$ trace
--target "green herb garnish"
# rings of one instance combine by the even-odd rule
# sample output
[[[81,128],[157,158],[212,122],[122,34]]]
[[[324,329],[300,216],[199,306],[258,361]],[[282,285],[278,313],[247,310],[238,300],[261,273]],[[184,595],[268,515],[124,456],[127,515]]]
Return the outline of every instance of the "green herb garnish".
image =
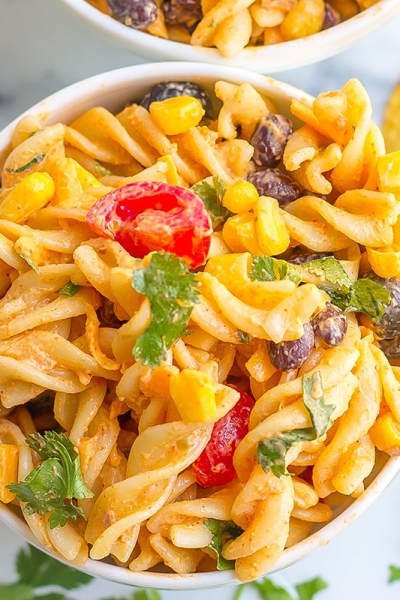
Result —
[[[4,170],[10,173],[21,173],[29,170],[35,165],[43,160],[45,156],[45,154],[41,154],[37,155],[30,161],[26,164],[16,169],[13,169],[7,168]]]
[[[26,478],[23,482],[11,484],[6,487],[17,496],[20,501],[26,503],[23,510],[29,514],[43,514],[50,513],[49,518],[50,528],[65,525],[70,517],[73,521],[80,517],[86,518],[81,508],[75,505],[73,501],[94,496],[85,485],[80,468],[79,456],[70,439],[63,433],[59,434],[48,430],[43,436],[38,433],[31,434],[26,440],[27,444],[38,453],[42,461]]]
[[[212,179],[212,183],[210,183],[211,177],[200,181],[196,184],[192,186],[191,190],[196,194],[197,194],[204,204],[214,226],[215,227],[225,222],[228,217],[232,214],[223,206],[222,201],[224,195],[226,191],[226,188],[222,180],[215,176]]]
[[[302,441],[312,441],[325,434],[331,423],[331,415],[335,407],[324,403],[322,381],[320,372],[316,372],[310,376],[304,375],[302,379],[303,397],[304,404],[309,413],[313,425],[311,428],[299,429],[284,432],[260,442],[257,447],[255,457],[262,467],[265,472],[272,471],[275,476],[279,477],[287,474],[286,463],[285,458],[288,451],[293,444]]]
[[[264,281],[270,281],[288,279],[297,284],[301,282],[301,273],[297,266],[280,259],[276,259],[266,255],[262,256],[257,256],[253,258],[249,275],[253,280]]]
[[[388,582],[391,583],[400,580],[400,566],[392,565],[390,565],[389,568],[389,577]]]
[[[249,585],[256,589],[260,597],[264,600],[312,600],[317,593],[328,587],[328,584],[320,577],[316,577],[313,579],[300,583],[295,586],[298,596],[296,599],[284,588],[275,584],[271,579],[261,579],[258,581],[252,581]]]
[[[72,297],[81,289],[81,286],[77,285],[76,285],[70,281],[61,289],[60,288],[59,295],[63,295],[67,296]]]
[[[208,547],[212,549],[215,552],[217,561],[217,570],[230,570],[234,569],[235,561],[226,560],[222,555],[222,549],[226,542],[231,539],[235,539],[244,532],[243,530],[232,521],[221,521],[211,518],[204,521],[204,525],[210,530],[213,535],[212,541]]]
[[[163,252],[152,253],[150,264],[146,267],[135,270],[133,274],[132,285],[135,290],[147,296],[150,302],[151,316],[150,324],[137,340],[133,349],[134,358],[153,368],[159,365],[166,357],[166,350],[185,333],[194,303],[198,302],[198,293],[195,274],[189,272],[189,268],[182,260],[171,253]]]

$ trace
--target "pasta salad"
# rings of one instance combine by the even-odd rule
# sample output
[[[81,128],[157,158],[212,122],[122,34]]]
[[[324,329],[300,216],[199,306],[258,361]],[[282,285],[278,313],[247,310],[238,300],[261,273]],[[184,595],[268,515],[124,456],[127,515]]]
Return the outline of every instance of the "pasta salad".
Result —
[[[335,26],[374,5],[379,0],[297,0],[113,0],[87,0],[91,5],[130,28],[141,30],[155,36],[197,46],[217,48],[222,55],[228,58],[234,57],[245,47],[271,45],[293,40],[304,38]]]
[[[161,82],[116,114],[96,105],[71,122],[45,125],[34,115],[19,120],[1,171],[0,219],[0,501],[19,510],[44,548],[78,566],[91,559],[111,559],[134,572],[165,569],[179,574],[233,568],[241,581],[253,580],[271,569],[283,552],[333,517],[333,508],[347,497],[360,497],[380,451],[395,457],[400,452],[399,235],[399,152],[386,154],[381,132],[372,119],[371,103],[361,83],[353,78],[338,90],[291,102],[291,116],[279,114],[271,101],[250,85],[216,81],[213,97],[197,82]]]

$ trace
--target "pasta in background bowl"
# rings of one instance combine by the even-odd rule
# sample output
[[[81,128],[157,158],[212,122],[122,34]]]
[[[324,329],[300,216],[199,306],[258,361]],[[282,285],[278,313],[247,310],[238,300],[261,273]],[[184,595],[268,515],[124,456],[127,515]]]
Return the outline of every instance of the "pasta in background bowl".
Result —
[[[204,19],[204,26],[196,38],[196,45],[190,45],[188,36],[183,44],[183,37],[176,41],[159,36],[167,35],[160,25],[160,18],[149,27],[154,35],[141,30],[132,28],[106,14],[107,8],[106,0],[93,0],[94,7],[85,0],[60,0],[63,5],[85,21],[118,42],[126,48],[136,53],[154,60],[186,60],[233,66],[262,73],[269,74],[311,64],[330,57],[346,49],[388,21],[400,9],[397,0],[379,0],[375,3],[371,2],[359,2],[360,7],[365,7],[357,14],[353,14],[358,10],[351,12],[357,4],[352,0],[339,1],[339,5],[348,8],[353,16],[333,26],[308,36],[297,32],[291,40],[267,45],[248,45],[245,23],[251,18],[245,15],[237,18],[237,24],[227,23],[226,31],[221,31],[218,43],[220,50],[214,47],[207,37],[221,21],[221,14],[231,18],[233,1],[225,0],[218,3],[221,7],[215,17],[215,22],[210,23]],[[296,30],[309,29],[316,19],[314,13],[322,8],[320,0],[305,0],[312,6],[304,9],[309,16],[304,23],[295,27]],[[294,6],[295,2],[283,0],[281,4],[285,10]],[[268,28],[272,33],[272,40],[277,34],[278,26]],[[248,13],[250,1],[240,3]],[[277,17],[267,17],[268,22]],[[272,2],[272,11],[276,11]]]
[[[338,92],[312,98],[301,90],[273,79],[238,70],[184,62],[130,67],[83,80],[38,103],[0,133],[0,163],[4,177],[0,205],[2,299],[0,321],[1,394],[0,449],[9,467],[0,469],[1,520],[39,547],[93,575],[127,584],[165,589],[195,589],[237,583],[285,567],[325,544],[369,507],[399,471],[396,417],[400,414],[398,367],[391,367],[372,337],[368,315],[359,324],[349,313],[346,337],[340,343],[312,343],[306,363],[275,366],[265,347],[298,340],[306,322],[329,303],[321,281],[321,262],[305,267],[295,248],[328,252],[343,292],[350,277],[350,287],[354,292],[359,265],[365,274],[369,261],[382,278],[396,277],[397,204],[394,198],[400,186],[394,170],[398,154],[386,156],[379,129],[372,122],[367,94],[355,79]],[[135,343],[148,326],[148,301],[131,287],[132,272],[144,275],[155,257],[138,262],[105,232],[108,217],[97,201],[127,184],[140,191],[169,190],[161,186],[194,187],[206,178],[206,189],[223,186],[228,213],[216,215],[206,272],[199,272],[201,302],[194,301],[189,327],[193,331],[176,337],[158,371],[149,367],[155,357]],[[11,494],[22,490],[4,488],[5,483],[25,480],[39,460],[23,440],[36,430],[66,430],[80,455],[84,482],[66,498],[79,498],[79,509],[89,518],[87,527],[75,502],[49,506],[48,513],[23,513]],[[258,399],[250,417],[250,432],[244,432],[233,461],[240,479],[212,487],[196,485],[191,464],[195,458],[197,474],[210,476],[203,463],[196,462],[207,445],[215,422],[231,412],[242,399],[235,384],[244,385]],[[264,172],[263,144],[252,162],[255,128],[270,115],[279,139],[289,116],[294,122],[294,134],[287,132],[283,159],[276,154],[271,164],[291,180],[292,191],[300,186],[296,201],[269,198],[266,212],[256,174]],[[132,104],[164,81],[201,84],[212,99],[211,105],[197,89],[196,105],[206,108],[195,117],[167,118],[189,102],[167,103],[147,96],[150,111]],[[234,570],[215,570],[215,533],[211,531],[218,521],[239,528],[234,535],[226,532],[223,560],[237,560]],[[44,461],[53,460],[59,437],[49,454],[43,455],[43,440],[32,446]],[[94,227],[105,233],[99,238],[83,224],[89,208]],[[251,258],[253,273],[261,266],[262,273],[250,280],[243,267]],[[188,120],[187,130],[165,132],[165,127]],[[260,263],[254,259],[269,254],[279,257],[277,263]],[[41,397],[36,412],[24,404],[32,398]],[[15,190],[25,190],[25,203],[14,202]],[[253,228],[267,218],[271,230]],[[265,452],[255,465],[254,451]],[[95,503],[85,491],[86,486],[95,494]],[[56,399],[41,392],[52,388]],[[234,545],[238,539],[246,549],[243,552]],[[182,388],[191,404],[182,403]],[[255,183],[243,187],[243,176]],[[86,539],[93,549],[88,560]],[[313,470],[314,484],[309,481],[309,469]]]

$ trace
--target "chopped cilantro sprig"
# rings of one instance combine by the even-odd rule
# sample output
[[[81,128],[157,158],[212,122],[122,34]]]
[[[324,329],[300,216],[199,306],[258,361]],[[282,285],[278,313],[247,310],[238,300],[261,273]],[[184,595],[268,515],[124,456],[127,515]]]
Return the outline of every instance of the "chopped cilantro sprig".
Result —
[[[332,405],[326,405],[324,399],[321,374],[316,372],[310,376],[305,374],[302,379],[303,401],[306,408],[310,415],[312,427],[301,429],[296,429],[289,431],[280,433],[263,441],[259,442],[255,456],[265,472],[271,470],[274,475],[278,477],[287,474],[285,458],[288,451],[295,443],[302,441],[312,441],[325,434],[331,423],[331,416],[335,407]]]
[[[390,300],[390,293],[380,284],[368,278],[361,278],[353,283],[340,261],[331,256],[305,262],[300,265],[294,265],[286,261],[266,256],[258,256],[253,258],[250,273],[250,278],[262,281],[270,281],[288,279],[297,284],[309,281],[325,291],[329,296],[332,303],[345,312],[362,312],[374,319],[382,317]]]
[[[81,473],[79,456],[71,441],[65,434],[48,431],[43,436],[39,433],[31,434],[26,440],[27,444],[38,453],[43,461],[25,478],[24,482],[10,484],[6,487],[16,494],[19,501],[26,503],[23,509],[27,514],[44,514],[49,513],[49,522],[50,528],[65,525],[70,517],[73,521],[80,517],[86,518],[82,509],[75,504],[74,500],[92,497],[92,493],[85,484]]]
[[[221,202],[226,191],[226,188],[223,181],[216,176],[211,178],[204,179],[193,185],[191,189],[202,201],[212,221],[214,228],[225,222],[228,217],[232,214]]]
[[[222,521],[212,518],[204,520],[204,525],[210,530],[213,535],[211,543],[208,547],[214,551],[217,561],[217,570],[233,570],[235,567],[235,561],[225,559],[222,554],[223,545],[230,539],[235,539],[244,532],[242,529],[232,521]]]
[[[171,253],[163,252],[152,253],[150,262],[146,267],[135,270],[133,274],[132,285],[135,290],[147,296],[150,302],[151,316],[150,324],[137,340],[133,349],[134,358],[153,368],[157,367],[166,357],[166,351],[186,330],[194,303],[198,302],[198,293],[195,274],[189,272],[189,268],[182,260]]]

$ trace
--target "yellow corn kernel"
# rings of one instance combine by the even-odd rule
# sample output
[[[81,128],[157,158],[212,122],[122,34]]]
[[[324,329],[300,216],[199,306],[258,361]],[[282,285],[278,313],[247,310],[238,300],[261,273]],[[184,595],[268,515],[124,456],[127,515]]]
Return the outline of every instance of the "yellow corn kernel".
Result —
[[[178,97],[168,98],[159,102],[154,102],[149,106],[149,111],[156,124],[160,127],[164,134],[169,135],[175,135],[183,133],[193,127],[197,126],[200,122],[205,113],[201,103],[198,99],[190,96],[180,96]]]
[[[206,373],[198,371],[194,369],[183,369],[180,373],[172,376],[170,382],[170,393],[177,409],[182,419],[185,423],[196,422],[206,423],[213,422],[216,418],[217,412],[215,391],[211,377]]]
[[[17,446],[10,444],[0,443],[0,501],[4,503],[8,503],[14,500],[15,494],[6,488],[7,485],[17,482],[18,476],[17,472],[18,464],[18,450]]]
[[[224,224],[222,232],[224,241],[228,245],[232,252],[245,252],[247,251],[254,255],[258,255],[263,254],[257,242],[255,223],[254,214],[250,212],[243,212],[228,219]]]
[[[48,173],[35,172],[28,175],[22,180],[16,184],[0,205],[0,218],[9,220],[15,223],[21,223],[27,220],[33,213],[47,205],[55,193],[55,187],[53,179]]]
[[[392,192],[398,195],[398,199],[400,199],[399,189],[400,187],[400,150],[382,156],[377,158],[376,168],[377,166],[379,192]]]
[[[251,210],[259,197],[256,187],[251,183],[247,181],[241,181],[239,180],[227,189],[223,197],[222,203],[227,209],[234,213],[239,213]]]
[[[391,456],[396,456],[400,455],[400,424],[395,419],[391,412],[386,412],[386,413],[379,415],[369,432],[372,441],[378,449],[387,453]]]
[[[280,26],[280,30],[284,40],[292,40],[302,38],[316,33],[320,31],[323,24],[325,12],[325,4],[324,0],[299,0],[296,4],[290,11],[284,19]]]
[[[262,252],[271,256],[280,254],[288,248],[290,243],[290,237],[280,212],[279,204],[277,200],[271,197],[261,196],[254,207],[255,223],[255,228],[258,244]]]

